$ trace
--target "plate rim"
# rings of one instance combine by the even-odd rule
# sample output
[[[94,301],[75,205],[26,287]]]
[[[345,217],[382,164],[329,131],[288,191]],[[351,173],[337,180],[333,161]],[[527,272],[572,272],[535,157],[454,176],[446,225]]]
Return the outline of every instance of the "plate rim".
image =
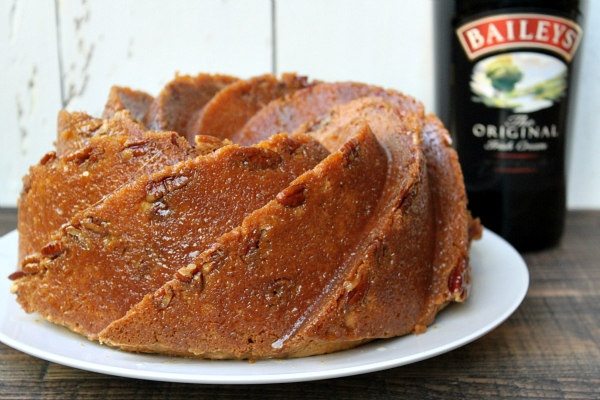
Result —
[[[483,237],[490,237],[492,241],[499,241],[511,255],[516,257],[520,262],[522,291],[515,297],[510,305],[491,322],[463,337],[425,351],[406,356],[345,367],[334,367],[328,370],[320,371],[308,371],[273,374],[242,375],[238,374],[230,375],[221,374],[217,375],[184,374],[176,372],[137,370],[125,367],[118,367],[79,359],[50,352],[19,341],[7,335],[0,329],[0,342],[12,348],[37,358],[73,368],[120,377],[167,382],[203,384],[267,384],[301,382],[328,379],[369,373],[397,367],[425,360],[461,347],[474,341],[495,329],[512,315],[524,300],[529,288],[530,278],[527,264],[523,258],[507,241],[488,229],[484,228]],[[13,230],[0,237],[0,242],[13,235],[18,235],[17,230]],[[255,365],[265,362],[276,361],[274,360],[257,360]],[[249,362],[245,360],[233,360],[227,362]],[[108,350],[121,351],[117,349],[113,349],[105,346]],[[313,357],[323,357],[328,355],[318,355]],[[153,356],[144,354],[136,354],[142,356]],[[283,363],[287,360],[276,360]]]

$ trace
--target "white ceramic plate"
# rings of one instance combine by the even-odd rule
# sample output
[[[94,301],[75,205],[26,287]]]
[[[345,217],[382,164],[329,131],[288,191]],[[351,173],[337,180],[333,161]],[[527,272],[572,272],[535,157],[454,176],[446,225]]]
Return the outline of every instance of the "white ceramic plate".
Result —
[[[529,278],[526,265],[518,253],[505,241],[487,229],[481,240],[473,244],[471,254],[473,273],[473,288],[471,296],[465,304],[455,304],[442,311],[434,324],[424,334],[377,341],[349,350],[328,355],[286,360],[269,360],[255,362],[198,360],[127,353],[91,342],[65,329],[46,322],[36,315],[29,315],[22,311],[9,291],[10,282],[6,277],[16,266],[17,232],[13,231],[0,239],[0,340],[9,346],[42,359],[80,369],[119,376],[172,382],[237,384],[295,382],[347,376],[391,368],[426,359],[449,351],[473,341],[496,327],[511,315],[522,301],[527,291]]]

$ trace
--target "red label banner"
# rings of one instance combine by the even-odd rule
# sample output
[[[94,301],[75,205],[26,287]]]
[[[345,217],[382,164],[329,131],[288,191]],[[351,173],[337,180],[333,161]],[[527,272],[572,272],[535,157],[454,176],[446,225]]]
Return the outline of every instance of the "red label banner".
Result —
[[[528,14],[505,14],[482,18],[460,26],[456,32],[463,47],[469,59],[473,59],[488,53],[509,48],[541,48],[555,52],[567,60],[571,60],[576,51],[582,36],[582,28],[573,21],[564,18],[548,15],[526,13]]]

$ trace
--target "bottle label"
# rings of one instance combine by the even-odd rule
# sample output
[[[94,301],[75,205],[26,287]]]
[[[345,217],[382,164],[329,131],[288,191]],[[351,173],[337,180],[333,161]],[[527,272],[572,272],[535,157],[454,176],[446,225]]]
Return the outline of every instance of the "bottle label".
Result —
[[[542,117],[542,114],[533,114],[539,111],[552,108],[566,96],[568,66],[558,58],[547,54],[531,52],[509,52],[487,57],[475,63],[471,71],[469,85],[472,108],[477,108],[475,104],[486,109],[499,109],[504,111],[502,116],[482,111],[473,120],[470,126],[470,133],[486,153],[501,153],[495,155],[504,162],[498,162],[494,172],[515,174],[536,172],[536,166],[531,161],[537,160],[541,152],[547,151],[560,136],[558,125],[554,118]]]
[[[580,26],[573,21],[556,16],[531,13],[521,14],[502,14],[478,19],[458,27],[456,33],[461,44],[469,59],[472,60],[483,55],[500,50],[515,48],[539,48],[551,51],[559,55],[569,62],[575,53],[581,40],[582,32]]]
[[[580,42],[582,30],[575,22],[558,16],[529,13],[501,13],[469,21],[457,27],[453,58],[455,65],[454,107],[455,117],[451,127],[456,136],[458,148],[468,189],[502,187],[506,176],[519,176],[539,182],[544,179],[550,181],[563,173],[564,134],[568,95],[570,62]]]

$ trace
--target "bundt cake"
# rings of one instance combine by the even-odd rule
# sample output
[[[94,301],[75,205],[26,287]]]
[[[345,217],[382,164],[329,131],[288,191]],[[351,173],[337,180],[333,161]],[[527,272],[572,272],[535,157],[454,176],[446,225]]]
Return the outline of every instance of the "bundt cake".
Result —
[[[134,119],[139,121],[143,121],[154,99],[152,96],[144,92],[125,87],[113,86],[109,92],[109,96],[104,108],[103,117],[105,118],[109,118],[119,111],[125,110],[129,111]]]
[[[469,245],[481,233],[479,222],[470,218],[461,171],[447,132],[435,116],[425,114],[420,102],[397,92],[359,83],[310,82],[304,77],[286,73],[279,79],[268,74],[247,80],[220,75],[177,76],[156,98],[130,88],[112,87],[102,120],[83,113],[60,112],[56,150],[44,156],[25,178],[19,205],[20,266],[10,277],[14,281],[12,289],[23,308],[99,342],[126,350],[206,358],[258,359],[308,356],[346,349],[371,340],[424,331],[446,304],[466,300],[470,284]]]
[[[178,76],[166,85],[156,98],[152,101],[143,119],[148,129],[163,130],[172,130],[178,132],[193,142],[193,137],[197,132],[188,132],[188,125],[194,126],[195,122],[205,105],[220,91],[236,81],[234,77],[223,75],[200,74],[194,77],[188,76]],[[105,108],[110,108],[110,98]]]
[[[182,161],[187,158],[191,149],[185,140],[173,132],[146,132],[138,137],[125,134],[91,137],[85,146],[60,157],[54,152],[47,153],[39,164],[31,168],[29,174],[25,179],[22,194],[18,205],[20,217],[18,223],[20,238],[19,254],[21,258],[40,249],[52,239],[52,234],[79,211],[84,210],[135,177],[162,169],[166,165]]]
[[[247,120],[271,101],[292,93],[298,90],[309,86],[307,78],[288,73],[283,75],[281,81],[270,75],[265,75],[233,83],[216,94],[206,105],[188,127],[188,135],[193,136],[197,134],[212,135],[228,138],[235,136],[244,126]]]

